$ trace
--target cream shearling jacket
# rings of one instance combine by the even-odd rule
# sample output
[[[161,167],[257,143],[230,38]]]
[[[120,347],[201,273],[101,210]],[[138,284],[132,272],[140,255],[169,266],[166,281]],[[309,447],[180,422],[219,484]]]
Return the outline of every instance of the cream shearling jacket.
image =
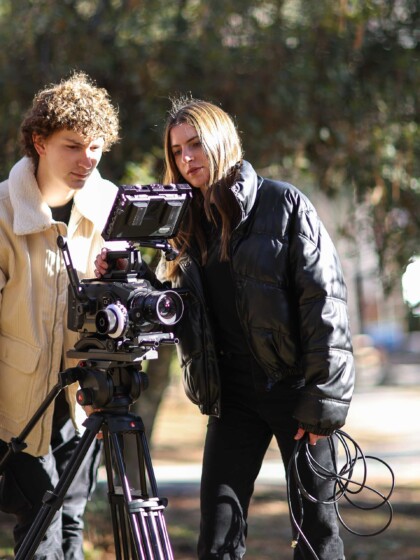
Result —
[[[12,168],[8,179],[0,184],[0,439],[7,442],[20,433],[46,396],[57,382],[62,358],[65,368],[75,366],[77,361],[66,358],[66,351],[74,346],[79,334],[67,330],[67,296],[68,276],[61,253],[57,245],[57,235],[66,236],[73,263],[80,278],[93,277],[94,260],[104,243],[101,233],[117,192],[116,185],[104,180],[96,169],[83,188],[76,193],[68,227],[53,220],[50,209],[42,199],[36,180],[32,161],[25,157]],[[38,456],[47,454],[50,440],[53,410],[52,403],[26,440],[28,453]],[[66,395],[76,424],[76,395],[77,383],[66,389]]]

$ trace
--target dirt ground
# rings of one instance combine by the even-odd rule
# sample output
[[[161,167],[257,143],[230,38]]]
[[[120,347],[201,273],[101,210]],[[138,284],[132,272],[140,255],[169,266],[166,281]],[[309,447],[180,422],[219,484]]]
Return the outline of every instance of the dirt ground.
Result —
[[[152,458],[157,476],[160,496],[168,498],[169,503],[164,513],[175,560],[192,560],[196,558],[195,550],[199,521],[199,468],[206,420],[185,397],[179,384],[175,382],[169,387],[159,414],[153,438]],[[399,433],[390,433],[388,428],[387,433],[379,442],[384,458],[395,456],[395,440],[400,448],[400,454],[407,455],[408,465],[398,464],[396,486],[392,497],[393,515],[392,523],[384,533],[374,537],[355,536],[343,528],[341,532],[346,547],[346,560],[420,560],[420,484],[418,476],[418,458],[413,447],[405,449],[403,445],[414,446],[420,455],[420,446],[407,435],[407,443]],[[292,559],[285,484],[263,479],[257,483],[250,511],[247,559],[252,560],[283,560]],[[110,560],[115,558],[114,541],[106,495],[106,484],[102,479],[89,505],[86,517],[85,546],[86,560]],[[355,406],[354,420],[350,422],[350,429],[364,451],[369,453],[373,445],[378,450],[378,434],[369,427],[371,414],[378,415],[382,409],[387,416],[387,400],[395,401],[395,390],[385,388],[362,394]],[[388,515],[386,510],[361,511],[343,504],[340,509],[345,521],[351,528],[361,532],[374,532],[387,523]],[[11,558],[11,519],[0,515],[0,559]],[[402,389],[402,407],[408,410],[420,398],[420,388]],[[370,484],[377,490],[387,494],[389,487],[389,476],[376,470]],[[274,446],[268,450],[266,461],[277,468],[278,454]],[[159,474],[167,471],[182,474],[178,478],[159,480]]]

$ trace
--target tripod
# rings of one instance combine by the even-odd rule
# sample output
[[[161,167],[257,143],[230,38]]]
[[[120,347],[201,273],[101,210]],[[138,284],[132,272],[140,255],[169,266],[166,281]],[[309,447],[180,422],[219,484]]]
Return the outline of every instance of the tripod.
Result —
[[[115,365],[111,368],[81,367],[71,368],[59,374],[59,383],[53,388],[23,431],[9,446],[9,450],[0,462],[0,471],[6,462],[9,455],[23,449],[27,445],[22,442],[49,405],[66,385],[78,379],[82,388],[76,396],[81,405],[90,404],[102,409],[88,416],[84,423],[85,431],[72,457],[54,489],[46,493],[40,510],[16,555],[16,560],[30,560],[34,555],[54,516],[62,505],[67,491],[77,472],[91,444],[99,433],[103,433],[105,463],[108,487],[108,500],[110,505],[116,560],[174,560],[163,513],[168,501],[159,497],[143,422],[141,418],[129,412],[129,406],[133,401],[133,394],[138,396],[147,383],[147,376],[139,371],[139,367],[131,364]],[[127,476],[124,459],[124,435],[136,444],[140,485],[140,490],[131,490]]]

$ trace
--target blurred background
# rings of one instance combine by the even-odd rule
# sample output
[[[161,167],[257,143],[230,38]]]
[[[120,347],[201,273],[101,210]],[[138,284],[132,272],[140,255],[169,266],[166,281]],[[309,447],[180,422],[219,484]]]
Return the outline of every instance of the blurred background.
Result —
[[[101,174],[117,183],[143,183],[161,181],[163,167],[162,128],[171,97],[186,93],[215,102],[232,114],[241,132],[247,158],[262,175],[292,182],[311,197],[338,248],[348,285],[349,307],[357,365],[357,392],[400,386],[415,388],[420,385],[420,171],[419,87],[420,83],[420,4],[416,0],[122,0],[0,0],[0,178],[5,179],[19,155],[19,124],[36,91],[81,69],[109,92],[121,115],[121,141],[100,161]],[[141,398],[141,410],[153,447],[160,445],[152,430],[174,382],[179,384],[179,372],[171,349],[163,348],[159,359],[145,364],[151,385]],[[185,406],[172,397],[171,408]],[[418,429],[407,422],[406,431]],[[198,423],[201,419],[198,411],[194,411]]]

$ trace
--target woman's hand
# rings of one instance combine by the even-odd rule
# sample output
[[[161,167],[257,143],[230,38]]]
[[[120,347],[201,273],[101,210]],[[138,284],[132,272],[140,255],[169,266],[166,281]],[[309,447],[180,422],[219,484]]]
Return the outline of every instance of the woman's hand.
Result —
[[[104,247],[101,251],[96,257],[94,262],[95,266],[95,270],[94,272],[96,277],[100,278],[109,271],[109,264],[107,258],[108,253],[108,249]],[[125,270],[128,264],[128,260],[124,258],[119,258],[115,261],[116,269],[121,270]]]
[[[298,430],[294,437],[295,440],[300,440],[307,433],[308,433],[309,444],[312,445],[316,445],[317,441],[321,439],[324,439],[328,436],[319,435],[307,432],[306,431],[302,428],[298,428]]]
[[[96,256],[96,258],[94,262],[95,266],[95,275],[97,278],[101,278],[107,271],[109,267],[107,260],[107,255],[108,251],[106,248],[102,248],[100,253]]]

